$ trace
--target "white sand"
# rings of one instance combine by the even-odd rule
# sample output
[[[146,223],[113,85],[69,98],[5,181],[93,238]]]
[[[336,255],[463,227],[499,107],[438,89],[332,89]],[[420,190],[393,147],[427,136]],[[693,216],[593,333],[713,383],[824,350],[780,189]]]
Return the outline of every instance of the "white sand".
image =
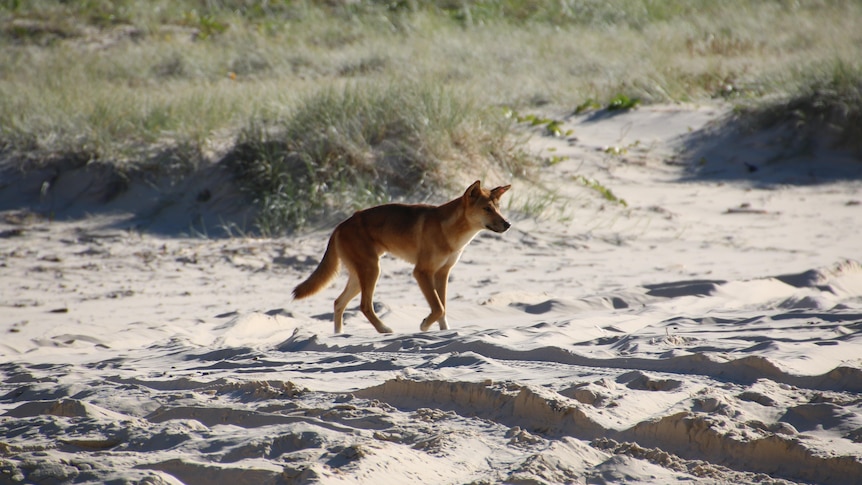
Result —
[[[532,149],[566,159],[541,171],[543,182],[557,191],[565,208],[547,210],[542,220],[513,217],[513,228],[505,235],[485,234],[475,239],[452,274],[448,331],[417,332],[427,308],[405,262],[387,259],[377,293],[381,317],[396,333],[378,336],[352,304],[346,317],[346,335],[332,335],[331,304],[345,280],[310,300],[291,303],[289,290],[312,271],[325,246],[328,229],[292,239],[210,239],[157,236],[126,231],[121,214],[55,222],[0,213],[0,483],[106,482],[259,484],[264,483],[802,483],[853,484],[862,481],[862,276],[860,233],[862,168],[821,147],[794,160],[783,143],[767,136],[711,135],[710,125],[723,111],[714,107],[645,107],[627,114],[568,118],[571,140],[533,136]],[[572,178],[577,174],[595,178],[629,205],[612,203]],[[516,180],[512,194],[515,208],[536,195]],[[696,174],[673,162],[704,159]]]

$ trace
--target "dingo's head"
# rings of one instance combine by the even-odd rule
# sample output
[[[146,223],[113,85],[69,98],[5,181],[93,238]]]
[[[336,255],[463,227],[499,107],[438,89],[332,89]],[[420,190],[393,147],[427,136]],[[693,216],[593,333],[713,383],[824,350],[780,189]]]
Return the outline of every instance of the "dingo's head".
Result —
[[[500,233],[504,232],[510,227],[510,223],[501,215],[499,203],[500,198],[505,192],[511,188],[511,185],[497,187],[489,191],[481,187],[481,183],[477,179],[466,191],[463,197],[465,208],[465,214],[468,220],[477,227],[485,228]]]

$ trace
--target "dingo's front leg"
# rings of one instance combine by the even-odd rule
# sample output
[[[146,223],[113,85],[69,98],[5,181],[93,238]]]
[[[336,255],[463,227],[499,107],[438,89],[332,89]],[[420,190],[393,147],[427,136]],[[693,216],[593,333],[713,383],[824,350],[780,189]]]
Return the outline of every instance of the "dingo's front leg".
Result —
[[[434,284],[437,295],[443,308],[443,314],[438,321],[440,330],[448,330],[448,323],[446,318],[447,302],[447,288],[449,275],[452,266],[445,266],[437,271],[434,276]]]
[[[392,330],[381,321],[374,310],[373,305],[373,296],[375,287],[380,273],[379,262],[377,260],[372,264],[368,264],[360,268],[356,268],[357,273],[361,289],[360,306],[360,310],[379,333],[392,333]]]
[[[427,301],[431,309],[431,313],[426,317],[420,325],[420,330],[427,331],[433,324],[445,316],[445,309],[435,288],[434,278],[432,272],[415,267],[413,274],[419,285],[421,290]]]

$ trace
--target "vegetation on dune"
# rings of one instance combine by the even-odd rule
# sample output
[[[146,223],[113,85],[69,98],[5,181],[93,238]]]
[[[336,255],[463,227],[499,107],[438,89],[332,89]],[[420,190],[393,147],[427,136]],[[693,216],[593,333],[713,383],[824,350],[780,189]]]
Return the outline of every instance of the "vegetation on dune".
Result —
[[[226,159],[237,172],[245,190],[264,208],[258,225],[266,233],[276,233],[303,225],[308,220],[339,208],[356,208],[382,202],[399,195],[423,196],[440,187],[449,187],[450,180],[502,169],[509,173],[523,173],[531,161],[512,140],[509,123],[496,113],[473,106],[471,102],[441,88],[427,85],[402,85],[358,84],[345,87],[324,89],[302,100],[283,120],[255,120],[241,131],[235,146]]]
[[[372,0],[319,2],[308,0],[83,0],[1,0],[0,17],[0,158],[21,157],[39,164],[65,153],[94,162],[159,169],[160,160],[170,160],[172,174],[188,174],[198,164],[225,158],[232,163],[244,187],[261,208],[260,230],[273,233],[296,227],[322,213],[406,193],[406,180],[419,181],[420,192],[428,193],[465,173],[520,173],[525,168],[518,125],[505,117],[504,106],[522,114],[545,104],[573,111],[600,108],[632,109],[639,103],[698,101],[720,98],[750,104],[752,100],[770,100],[756,111],[766,119],[792,118],[807,126],[826,122],[847,144],[858,140],[862,8],[861,3],[837,1],[581,0]],[[823,69],[827,58],[837,69]]]
[[[826,141],[852,150],[862,159],[862,64],[851,64],[841,61],[820,63],[804,71],[787,94],[741,107],[741,111],[751,129],[769,128],[783,124],[790,124],[799,136],[796,143],[807,144],[825,135]]]

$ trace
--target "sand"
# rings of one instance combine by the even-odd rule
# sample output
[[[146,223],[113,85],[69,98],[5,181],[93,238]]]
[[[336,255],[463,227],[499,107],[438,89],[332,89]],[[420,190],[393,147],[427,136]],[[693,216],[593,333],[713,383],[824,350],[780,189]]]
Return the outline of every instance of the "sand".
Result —
[[[309,300],[290,302],[290,290],[314,268],[324,249],[331,226],[290,238],[201,238],[200,225],[228,212],[242,214],[217,170],[189,187],[146,186],[102,204],[104,191],[83,168],[63,175],[49,201],[39,191],[39,174],[0,187],[0,437],[0,483],[437,483],[759,483],[853,484],[862,482],[862,272],[859,236],[862,166],[824,143],[806,151],[791,150],[785,132],[745,134],[719,128],[728,106],[651,106],[616,115],[604,112],[560,117],[571,134],[556,138],[533,131],[529,148],[556,162],[540,169],[539,180],[556,194],[556,203],[537,218],[517,215],[515,208],[549,201],[523,181],[512,180],[512,229],[503,235],[483,233],[467,248],[450,281],[449,331],[418,332],[427,308],[406,263],[386,258],[377,293],[379,314],[396,333],[379,336],[351,304],[344,335],[332,334],[332,302],[346,279]],[[580,175],[596,181],[627,204],[611,201],[583,184]],[[35,214],[52,203],[54,220]],[[209,183],[214,197],[194,198]]]

